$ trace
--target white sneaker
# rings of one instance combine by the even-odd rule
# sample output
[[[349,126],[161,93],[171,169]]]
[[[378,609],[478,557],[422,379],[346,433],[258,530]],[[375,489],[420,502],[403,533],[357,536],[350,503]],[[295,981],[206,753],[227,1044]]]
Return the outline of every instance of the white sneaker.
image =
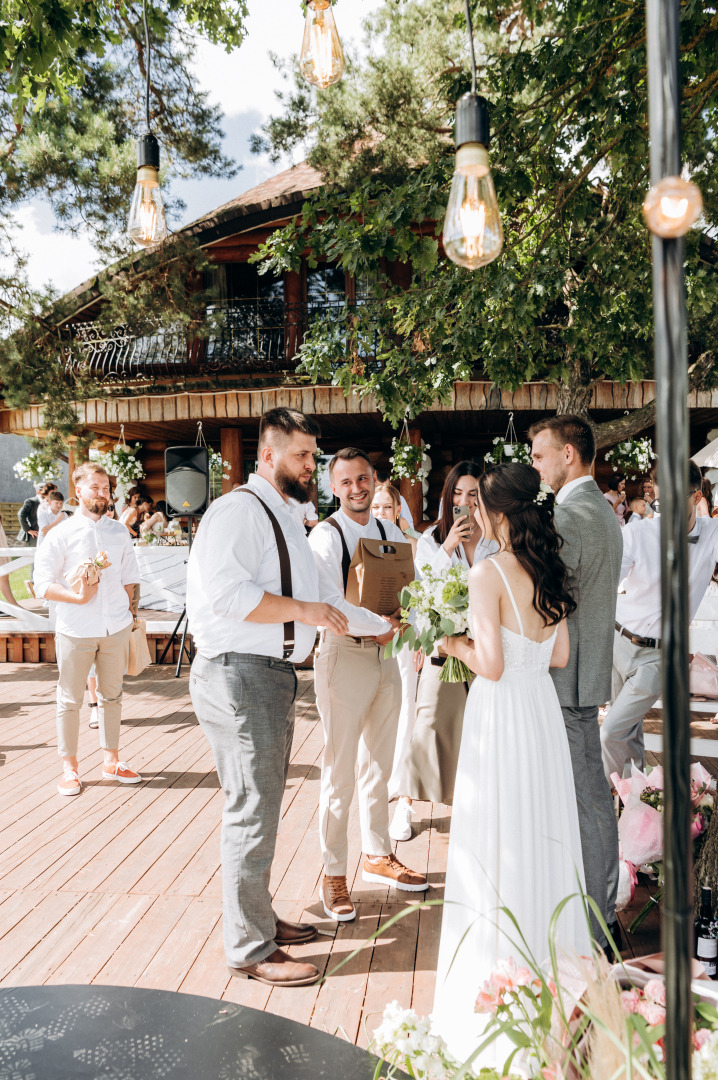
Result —
[[[411,818],[416,815],[412,805],[407,798],[399,798],[389,830],[390,838],[395,841],[407,841],[411,839],[412,831]]]

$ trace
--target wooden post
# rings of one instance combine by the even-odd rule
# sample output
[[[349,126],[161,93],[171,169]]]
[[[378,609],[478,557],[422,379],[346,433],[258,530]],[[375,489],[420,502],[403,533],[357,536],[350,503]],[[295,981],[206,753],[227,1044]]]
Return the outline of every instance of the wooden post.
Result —
[[[230,492],[235,483],[244,483],[243,436],[240,428],[221,428],[221,459],[228,461],[231,467],[229,473],[229,479],[222,479],[222,495]]]
[[[406,479],[401,479],[400,484],[400,492],[406,501],[413,518],[415,525],[423,521],[423,492],[421,483],[413,483]],[[421,446],[421,434],[418,428],[414,427],[409,430],[410,441],[412,445]]]
[[[284,276],[284,344],[285,360],[289,362],[295,357],[303,340],[305,305],[302,274],[294,271],[287,271]]]
[[[76,467],[76,460],[74,444],[70,444],[68,451],[68,488],[67,497],[68,499],[75,498],[76,496],[75,488],[72,477],[74,471]]]

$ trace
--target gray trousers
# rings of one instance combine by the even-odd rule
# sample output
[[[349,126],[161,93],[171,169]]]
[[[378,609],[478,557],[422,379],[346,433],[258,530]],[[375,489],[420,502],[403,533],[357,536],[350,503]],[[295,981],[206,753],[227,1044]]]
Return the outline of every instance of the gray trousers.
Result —
[[[190,695],[201,726],[211,745],[224,798],[221,845],[224,944],[228,963],[234,967],[257,963],[275,951],[276,921],[268,888],[293,737],[297,680],[292,664],[278,659],[249,654],[225,653],[210,660],[198,654],[191,667]]]
[[[603,769],[598,720],[598,706],[583,707],[561,707],[567,732],[575,783],[586,888],[587,894],[593,898],[607,924],[611,925],[616,919],[615,905],[618,881],[618,835],[616,817],[609,787]],[[606,944],[606,935],[591,913],[592,930],[595,940],[601,946]]]
[[[632,643],[624,636],[616,632],[614,642],[612,680],[612,700],[601,727],[601,742],[605,772],[608,779],[615,770],[620,777],[629,776],[632,761],[643,770],[645,766],[643,719],[660,695],[661,667],[660,649],[640,647]]]

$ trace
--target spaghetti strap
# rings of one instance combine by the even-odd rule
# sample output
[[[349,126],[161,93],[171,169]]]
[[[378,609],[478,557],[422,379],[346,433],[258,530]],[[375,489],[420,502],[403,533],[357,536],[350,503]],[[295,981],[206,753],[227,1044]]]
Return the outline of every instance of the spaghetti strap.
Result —
[[[515,599],[505,574],[503,570],[493,557],[490,557],[487,561],[491,562],[500,574],[506,587],[507,592],[515,614],[521,636],[525,637],[523,625]]]

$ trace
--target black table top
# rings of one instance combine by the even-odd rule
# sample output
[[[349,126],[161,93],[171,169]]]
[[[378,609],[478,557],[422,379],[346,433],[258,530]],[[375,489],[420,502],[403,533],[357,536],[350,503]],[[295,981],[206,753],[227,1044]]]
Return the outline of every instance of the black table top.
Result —
[[[91,1080],[146,1080],[166,1077],[175,1080],[257,1080],[372,1080],[379,1059],[343,1040],[285,1018],[227,1002],[192,995],[137,988],[59,985],[0,989],[0,1076],[21,1080],[69,1080],[75,1076]]]

